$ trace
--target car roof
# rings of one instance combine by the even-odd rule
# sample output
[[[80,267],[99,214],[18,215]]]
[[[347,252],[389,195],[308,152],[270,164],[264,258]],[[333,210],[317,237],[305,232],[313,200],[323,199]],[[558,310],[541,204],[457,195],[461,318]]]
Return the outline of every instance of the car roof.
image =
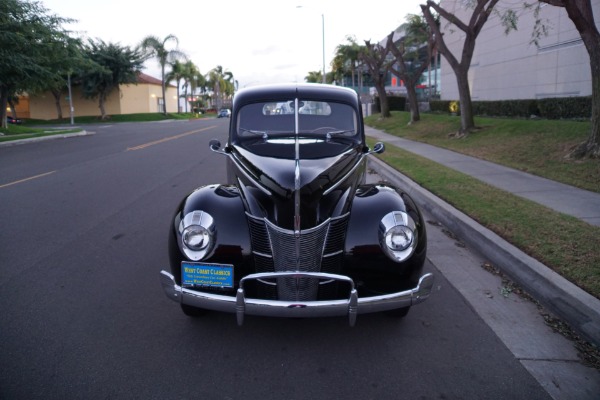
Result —
[[[243,89],[236,93],[234,97],[234,110],[245,104],[262,101],[289,100],[297,97],[302,99],[313,100],[334,101],[347,103],[357,108],[360,106],[360,100],[357,94],[354,90],[348,88],[332,85],[304,83],[298,83],[294,84],[276,84],[257,86]]]

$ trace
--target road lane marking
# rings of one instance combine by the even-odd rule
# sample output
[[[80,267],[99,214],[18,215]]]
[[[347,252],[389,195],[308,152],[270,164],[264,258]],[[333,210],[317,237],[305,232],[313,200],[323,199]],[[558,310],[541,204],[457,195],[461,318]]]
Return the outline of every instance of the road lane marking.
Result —
[[[39,178],[52,174],[56,172],[56,170],[54,171],[52,171],[34,176],[26,178],[16,181],[1,185],[0,184],[0,189],[6,187],[14,185],[25,182],[31,180]]]
[[[180,138],[204,131],[215,128],[217,126],[211,126],[197,130],[187,132],[177,135],[169,137],[164,138],[159,140],[128,148],[126,151],[140,150],[154,145],[159,144]]]

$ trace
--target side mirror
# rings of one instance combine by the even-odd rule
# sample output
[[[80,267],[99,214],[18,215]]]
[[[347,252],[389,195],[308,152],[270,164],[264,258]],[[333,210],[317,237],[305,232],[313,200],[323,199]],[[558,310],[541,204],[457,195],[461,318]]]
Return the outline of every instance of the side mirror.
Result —
[[[218,152],[221,148],[221,144],[219,140],[217,139],[211,139],[209,143],[209,148],[213,151]]]
[[[372,151],[370,153],[382,154],[385,150],[385,146],[383,142],[377,142],[374,146]]]

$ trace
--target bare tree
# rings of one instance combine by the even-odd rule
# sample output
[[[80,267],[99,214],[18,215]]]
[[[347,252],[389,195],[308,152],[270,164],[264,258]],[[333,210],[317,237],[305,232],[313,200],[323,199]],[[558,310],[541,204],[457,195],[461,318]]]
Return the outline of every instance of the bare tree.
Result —
[[[438,51],[444,56],[453,70],[456,76],[458,88],[461,113],[461,126],[458,136],[461,137],[466,136],[475,126],[468,77],[468,73],[474,52],[477,37],[481,31],[499,0],[478,0],[474,1],[472,14],[468,22],[463,22],[453,14],[444,9],[437,3],[431,0],[428,0],[425,5],[421,5],[422,12],[435,38]],[[460,60],[450,51],[445,42],[439,26],[432,10],[439,14],[442,18],[462,31],[465,36]]]
[[[569,155],[569,157],[576,158],[582,158],[586,157],[595,158],[600,158],[600,34],[597,28],[594,20],[593,11],[590,0],[538,0],[542,3],[546,3],[555,6],[565,8],[567,14],[574,24],[580,35],[589,55],[592,80],[592,104],[591,131],[587,140],[576,147]]]
[[[367,40],[364,41],[366,46],[360,54],[359,58],[363,61],[369,70],[379,97],[380,103],[381,118],[388,118],[391,116],[389,108],[389,103],[386,91],[385,90],[385,80],[391,64],[393,60],[388,59],[388,55],[390,51],[389,42],[385,47],[378,44],[373,45]]]
[[[430,34],[427,24],[419,15],[407,15],[407,23],[401,26],[405,34],[400,40],[397,46],[394,42],[394,31],[388,35],[388,45],[392,53],[396,59],[396,63],[391,65],[390,69],[393,73],[405,82],[411,115],[409,125],[420,120],[420,115],[416,87],[423,73],[430,64],[432,51],[435,45],[435,41],[434,36]],[[427,53],[426,58],[422,56],[422,48],[426,48]]]

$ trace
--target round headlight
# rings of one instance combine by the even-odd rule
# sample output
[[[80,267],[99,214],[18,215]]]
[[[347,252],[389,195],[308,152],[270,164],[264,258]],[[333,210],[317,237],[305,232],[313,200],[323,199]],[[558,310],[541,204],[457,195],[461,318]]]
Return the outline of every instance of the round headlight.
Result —
[[[409,228],[405,226],[395,226],[386,233],[385,240],[386,245],[393,251],[402,251],[408,248],[412,244],[414,236],[413,231]]]
[[[215,243],[216,228],[212,216],[204,211],[197,210],[189,213],[180,221],[178,232],[180,239],[178,242],[180,250],[192,261],[198,261],[203,259],[209,255]]]
[[[191,250],[195,251],[199,251],[205,249],[210,243],[210,234],[204,227],[200,226],[192,226],[185,229],[182,235],[183,243]]]
[[[412,255],[416,248],[419,240],[417,227],[413,219],[405,211],[392,211],[384,216],[380,222],[379,229],[379,235],[380,245],[384,253],[391,259],[396,262],[404,262]]]

